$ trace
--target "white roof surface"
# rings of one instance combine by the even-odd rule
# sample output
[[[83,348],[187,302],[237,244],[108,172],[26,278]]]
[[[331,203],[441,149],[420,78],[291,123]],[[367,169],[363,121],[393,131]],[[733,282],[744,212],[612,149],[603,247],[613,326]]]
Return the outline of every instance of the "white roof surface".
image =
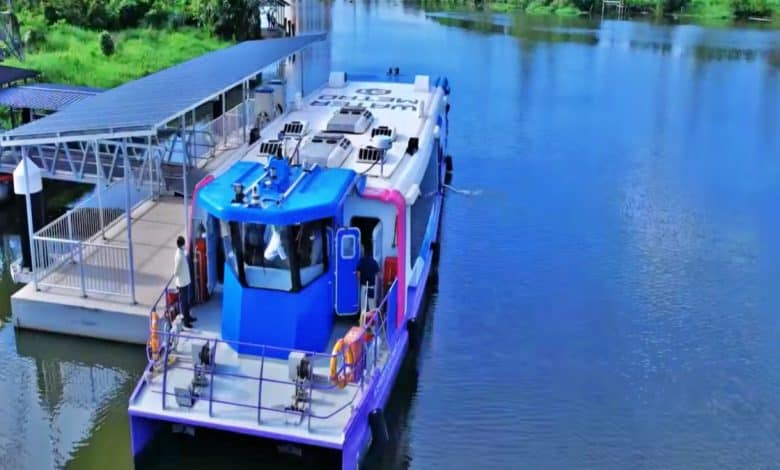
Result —
[[[309,127],[300,146],[304,149],[313,136],[324,131],[332,115],[344,106],[363,106],[373,114],[374,120],[367,132],[360,134],[344,134],[351,142],[353,148],[341,166],[369,176],[368,185],[373,187],[398,189],[404,194],[409,194],[412,185],[418,184],[424,172],[433,139],[437,109],[443,102],[442,95],[434,90],[417,91],[413,84],[406,83],[358,82],[347,82],[344,87],[333,88],[326,85],[307,96],[303,101],[301,109],[290,111],[268,124],[261,132],[261,140],[276,139],[285,123],[292,121],[305,121]],[[358,161],[358,149],[372,145],[371,129],[378,126],[394,127],[396,135],[391,149],[387,152],[384,165],[374,164]],[[410,137],[419,138],[419,151],[413,156],[404,154]],[[250,149],[244,159],[265,160],[259,156],[259,143]],[[295,144],[288,144],[287,148],[290,152]]]

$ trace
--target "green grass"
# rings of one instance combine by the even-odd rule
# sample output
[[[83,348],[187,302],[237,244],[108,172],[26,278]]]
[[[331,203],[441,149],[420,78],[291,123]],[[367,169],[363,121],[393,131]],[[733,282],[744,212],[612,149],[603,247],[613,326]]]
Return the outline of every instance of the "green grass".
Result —
[[[561,16],[579,16],[582,12],[574,6],[568,5],[556,9],[554,14]]]
[[[64,24],[46,25],[42,17],[24,16],[20,18],[22,32],[34,28],[45,34],[45,41],[31,50],[27,50],[25,61],[7,60],[6,64],[35,69],[41,72],[45,81],[106,88],[110,88],[213,50],[225,47],[230,43],[213,38],[208,32],[193,28],[184,28],[173,30],[133,29],[112,33],[117,51],[111,56],[105,57],[99,47],[99,32]]]
[[[705,19],[731,19],[734,15],[731,5],[720,0],[692,0],[689,5],[688,11],[686,12],[698,18]]]
[[[502,13],[515,12],[513,11],[519,10],[517,6],[513,4],[504,2],[499,3],[497,2],[492,2],[488,4],[490,10],[495,12]]]

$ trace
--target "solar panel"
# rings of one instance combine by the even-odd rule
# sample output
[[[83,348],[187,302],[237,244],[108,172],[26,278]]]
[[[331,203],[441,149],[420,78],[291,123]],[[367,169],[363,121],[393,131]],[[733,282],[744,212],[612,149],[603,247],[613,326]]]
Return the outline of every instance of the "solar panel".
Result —
[[[285,38],[248,41],[210,53],[128,83],[73,104],[59,112],[7,132],[2,136],[7,145],[13,145],[24,139],[72,133],[84,134],[95,133],[113,134],[128,130],[154,131],[172,119],[184,113],[253,77],[265,67],[313,43],[324,39],[326,34],[312,34]],[[17,141],[9,144],[8,139]]]

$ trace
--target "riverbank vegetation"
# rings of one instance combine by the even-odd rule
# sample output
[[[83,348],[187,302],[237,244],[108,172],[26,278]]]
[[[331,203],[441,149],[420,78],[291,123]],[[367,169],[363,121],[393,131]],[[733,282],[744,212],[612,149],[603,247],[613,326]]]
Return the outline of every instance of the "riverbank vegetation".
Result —
[[[24,44],[24,59],[8,59],[3,63],[41,71],[44,81],[105,88],[114,86],[241,40],[261,38],[259,2],[255,0],[17,0],[12,3],[19,21],[21,37]]]
[[[105,39],[101,40],[101,32],[59,22],[49,25],[39,16],[21,16],[22,35],[27,31],[41,31],[41,38],[33,44],[27,44],[23,63],[17,59],[6,60],[5,64],[30,68],[41,72],[43,81],[106,88],[110,88],[215,49],[224,47],[227,43],[200,29],[189,27],[170,29],[137,28],[107,32],[112,42],[113,51],[107,55]]]
[[[780,20],[780,0],[625,0],[626,8],[632,13],[651,14],[659,16],[666,15],[690,16],[705,19],[747,19]],[[523,11],[530,14],[543,14],[576,15],[592,12],[600,12],[602,0],[439,0],[424,0],[425,6],[436,5],[449,9],[460,8],[469,8],[488,9],[499,12]]]

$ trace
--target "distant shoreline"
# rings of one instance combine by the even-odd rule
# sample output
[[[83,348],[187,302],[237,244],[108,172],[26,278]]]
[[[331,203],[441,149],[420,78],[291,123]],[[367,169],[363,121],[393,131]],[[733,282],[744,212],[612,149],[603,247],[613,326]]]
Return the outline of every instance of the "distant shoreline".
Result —
[[[704,23],[727,23],[733,21],[749,21],[772,24],[776,23],[780,28],[780,1],[772,0],[758,0],[747,5],[725,0],[661,0],[657,2],[649,0],[627,0],[624,15],[629,18],[634,15],[679,18],[691,18]],[[601,13],[601,0],[520,0],[481,2],[454,0],[422,0],[423,5],[444,7],[448,9],[487,11],[498,13],[523,13],[531,15],[548,15],[570,17]],[[617,14],[615,6],[608,6],[607,10],[612,17]],[[668,8],[673,3],[680,6],[677,8]]]

